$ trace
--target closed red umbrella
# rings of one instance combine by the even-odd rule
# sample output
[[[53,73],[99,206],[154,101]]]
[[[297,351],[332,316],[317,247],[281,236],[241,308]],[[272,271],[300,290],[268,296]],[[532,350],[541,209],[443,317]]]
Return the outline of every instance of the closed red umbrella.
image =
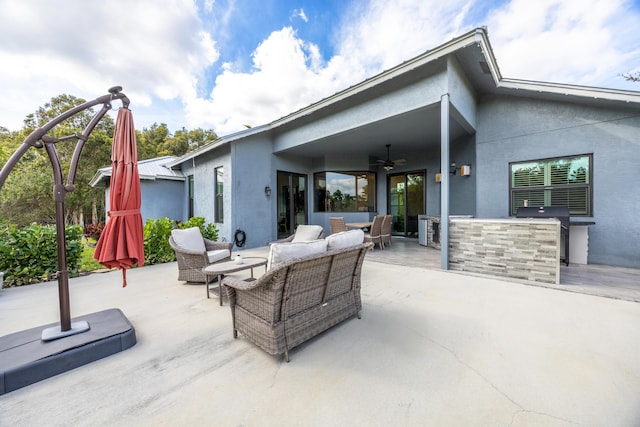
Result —
[[[144,262],[144,248],[142,220],[140,210],[141,203],[140,182],[137,164],[137,150],[134,123],[131,111],[127,108],[120,108],[117,117],[112,148],[112,171],[110,181],[110,205],[109,218],[97,244],[94,256],[104,267],[121,269],[123,273],[123,287],[127,286],[126,279],[126,269],[135,265],[142,266]]]

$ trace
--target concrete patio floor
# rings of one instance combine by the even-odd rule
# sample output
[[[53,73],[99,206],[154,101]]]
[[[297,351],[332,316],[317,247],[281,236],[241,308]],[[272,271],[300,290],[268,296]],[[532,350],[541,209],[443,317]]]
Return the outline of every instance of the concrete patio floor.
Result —
[[[8,426],[380,426],[640,426],[640,307],[639,303],[505,281],[380,262],[370,256],[363,267],[363,319],[350,319],[290,352],[291,363],[267,354],[241,337],[233,340],[228,302],[221,308],[216,298],[206,299],[204,286],[178,283],[176,263],[141,268],[128,271],[128,288],[121,288],[121,273],[116,271],[70,279],[72,317],[112,308],[120,308],[135,327],[138,341],[131,349],[15,391],[0,396],[0,426]],[[57,282],[0,290],[0,336],[59,320]],[[266,252],[262,249],[243,252],[243,257]]]

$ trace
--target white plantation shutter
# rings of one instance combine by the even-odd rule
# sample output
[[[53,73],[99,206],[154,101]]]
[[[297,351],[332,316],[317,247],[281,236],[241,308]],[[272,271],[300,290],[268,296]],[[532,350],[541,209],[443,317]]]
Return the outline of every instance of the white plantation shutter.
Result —
[[[591,182],[590,177],[591,155],[580,156],[511,164],[511,215],[515,215],[518,208],[525,205],[532,206],[568,206],[572,215],[591,216]]]

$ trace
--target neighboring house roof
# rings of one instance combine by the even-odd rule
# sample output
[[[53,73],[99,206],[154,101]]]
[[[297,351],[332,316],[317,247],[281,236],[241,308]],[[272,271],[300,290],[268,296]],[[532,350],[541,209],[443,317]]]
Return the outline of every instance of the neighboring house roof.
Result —
[[[185,181],[184,174],[178,170],[172,169],[168,166],[178,158],[174,156],[165,156],[156,158],[144,160],[138,162],[138,172],[141,180],[172,180]],[[112,167],[100,168],[88,184],[93,187],[106,187],[110,179],[112,172]]]
[[[414,72],[424,76],[425,68],[434,65],[452,55],[458,60],[477,94],[519,96],[556,101],[574,102],[607,107],[618,105],[622,103],[633,103],[640,106],[640,92],[573,85],[503,78],[489,41],[487,29],[482,26],[392,68],[328,97],[265,125],[241,131],[218,139],[175,160],[169,167],[177,166],[221,146],[254,134],[272,131],[279,127],[311,120],[318,114],[322,115],[324,111],[334,112],[341,110],[340,105],[348,105],[351,99],[375,97],[375,92],[370,89],[394,80],[401,80]]]

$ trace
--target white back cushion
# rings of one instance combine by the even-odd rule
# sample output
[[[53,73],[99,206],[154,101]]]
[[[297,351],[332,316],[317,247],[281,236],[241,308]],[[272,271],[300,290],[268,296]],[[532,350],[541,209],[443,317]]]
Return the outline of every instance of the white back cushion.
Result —
[[[270,247],[267,269],[268,271],[287,261],[325,252],[327,248],[327,242],[323,239],[308,242],[286,243],[273,243]]]
[[[322,226],[316,225],[299,225],[296,230],[292,243],[301,242],[306,242],[315,240],[319,239],[321,234],[323,230]]]
[[[329,236],[325,239],[327,242],[327,250],[335,250],[347,248],[356,246],[361,245],[364,241],[364,232],[360,229],[355,229],[347,231],[336,233]]]
[[[199,228],[197,227],[191,227],[193,228],[181,229],[175,229],[171,231],[172,236],[177,246],[183,249],[191,251],[203,252],[204,253],[206,249],[205,246],[204,241]]]

